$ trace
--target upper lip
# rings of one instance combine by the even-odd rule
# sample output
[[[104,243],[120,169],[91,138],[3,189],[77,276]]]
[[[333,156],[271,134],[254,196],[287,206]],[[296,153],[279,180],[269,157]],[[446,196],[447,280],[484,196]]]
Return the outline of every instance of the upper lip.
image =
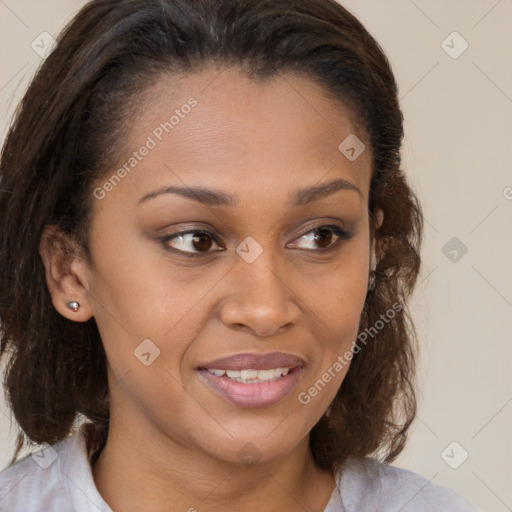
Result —
[[[292,368],[305,365],[305,361],[301,358],[291,354],[279,352],[266,353],[268,354],[244,353],[236,354],[232,356],[221,358],[198,366],[198,369],[213,369],[236,370],[245,370],[249,369],[260,370],[265,370],[279,368]]]

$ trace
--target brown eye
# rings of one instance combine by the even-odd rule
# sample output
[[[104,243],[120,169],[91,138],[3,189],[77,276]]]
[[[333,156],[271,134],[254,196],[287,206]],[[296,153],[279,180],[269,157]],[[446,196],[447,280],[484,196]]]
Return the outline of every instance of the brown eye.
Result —
[[[195,234],[192,238],[192,243],[195,249],[201,252],[203,251],[207,251],[211,248],[213,240],[207,234],[203,233],[198,233],[200,234]]]
[[[310,242],[310,247],[305,247],[306,250],[326,251],[339,245],[341,241],[349,239],[352,235],[335,225],[326,225],[317,227],[301,235],[297,240],[302,241]]]
[[[326,247],[330,246],[331,242],[333,238],[333,234],[332,230],[327,229],[323,228],[317,228],[314,232],[316,233],[314,237],[315,242],[322,248],[326,248]]]
[[[208,231],[200,230],[193,230],[189,231],[184,231],[170,235],[161,239],[161,241],[164,245],[177,251],[193,255],[210,252],[215,252],[210,250],[214,245],[218,245],[214,235]]]

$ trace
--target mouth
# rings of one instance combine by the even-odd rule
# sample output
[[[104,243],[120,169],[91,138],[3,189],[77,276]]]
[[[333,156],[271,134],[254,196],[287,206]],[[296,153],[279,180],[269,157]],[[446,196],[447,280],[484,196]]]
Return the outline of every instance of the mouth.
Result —
[[[303,365],[292,367],[282,367],[259,370],[255,369],[241,369],[235,370],[219,368],[200,368],[196,370],[202,381],[214,392],[230,403],[242,408],[251,408],[266,407],[277,404],[285,399],[297,385],[298,381],[303,370]]]
[[[266,407],[277,404],[286,398],[296,386],[306,362],[303,358],[292,354],[280,352],[274,352],[265,354],[251,353],[243,353],[221,358],[198,366],[196,370],[203,383],[207,385],[209,389],[230,403],[239,407],[248,408]]]

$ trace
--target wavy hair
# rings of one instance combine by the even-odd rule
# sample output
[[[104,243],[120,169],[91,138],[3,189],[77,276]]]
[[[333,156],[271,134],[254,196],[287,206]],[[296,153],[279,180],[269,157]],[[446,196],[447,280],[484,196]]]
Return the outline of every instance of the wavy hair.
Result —
[[[396,83],[388,60],[378,43],[352,14],[334,0],[94,0],[85,5],[58,36],[56,46],[37,71],[15,113],[0,155],[0,357],[7,360],[4,384],[7,400],[19,427],[14,463],[24,444],[54,443],[68,436],[81,416],[89,419],[87,437],[95,457],[107,439],[109,420],[109,396],[105,353],[94,318],[80,324],[64,318],[53,308],[38,247],[44,227],[52,223],[79,242],[87,256],[93,183],[115,164],[130,127],[126,120],[136,111],[146,90],[164,75],[191,74],[210,64],[236,67],[253,79],[262,82],[283,72],[298,73],[320,84],[331,98],[344,102],[364,134],[373,158],[368,206],[371,234],[377,249],[359,329],[369,329],[398,301],[404,309],[381,328],[375,338],[354,354],[351,365],[328,411],[311,430],[310,445],[316,466],[335,471],[350,457],[374,456],[391,463],[404,448],[408,429],[416,414],[415,384],[416,334],[407,303],[419,274],[423,219],[421,207],[400,166],[403,123]],[[381,227],[376,226],[376,209],[385,213]]]

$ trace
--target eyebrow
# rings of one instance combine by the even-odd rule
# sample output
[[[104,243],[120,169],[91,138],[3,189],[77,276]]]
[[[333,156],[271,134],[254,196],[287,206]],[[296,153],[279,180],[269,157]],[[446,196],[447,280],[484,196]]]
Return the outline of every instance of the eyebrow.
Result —
[[[175,194],[190,199],[194,200],[205,205],[227,207],[234,207],[240,204],[236,196],[217,190],[198,187],[167,186],[144,195],[138,202],[138,204],[165,194]],[[354,184],[344,179],[339,178],[332,181],[296,190],[292,196],[290,202],[292,207],[303,206],[319,200],[341,190],[355,191],[364,200],[361,190]]]

